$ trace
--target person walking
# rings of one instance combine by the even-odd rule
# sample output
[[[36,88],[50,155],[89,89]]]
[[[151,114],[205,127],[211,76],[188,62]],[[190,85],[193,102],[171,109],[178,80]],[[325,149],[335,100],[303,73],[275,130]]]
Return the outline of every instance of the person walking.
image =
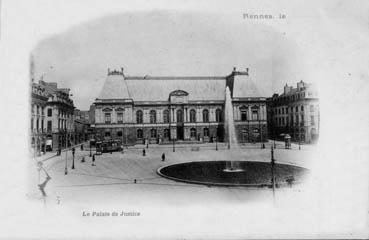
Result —
[[[163,162],[165,161],[165,153],[163,153],[161,157]]]
[[[143,151],[142,152],[144,157],[146,154],[146,152],[144,148],[143,147]]]
[[[95,154],[93,154],[92,157],[92,166],[96,166],[95,163]]]

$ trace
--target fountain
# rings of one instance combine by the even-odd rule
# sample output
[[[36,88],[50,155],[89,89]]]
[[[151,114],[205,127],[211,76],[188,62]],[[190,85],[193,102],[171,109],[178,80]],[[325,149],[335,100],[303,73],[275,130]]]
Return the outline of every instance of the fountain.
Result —
[[[220,186],[229,187],[227,186],[266,187],[271,186],[271,180],[273,175],[278,186],[290,185],[290,179],[296,182],[300,182],[308,174],[308,170],[304,168],[280,163],[275,163],[273,166],[274,170],[272,174],[271,168],[272,164],[264,160],[265,161],[245,161],[244,159],[234,160],[228,159],[221,161],[217,160],[205,161],[196,161],[196,159],[189,159],[193,161],[182,162],[160,167],[157,171],[159,175],[165,178],[176,181],[197,184]],[[232,151],[232,159],[235,159],[235,156],[240,156],[240,148],[237,140],[234,120],[233,115],[233,110],[231,94],[228,86],[225,91],[225,124],[224,126],[229,150],[223,151]]]
[[[228,86],[227,85],[225,92],[225,129],[228,139],[228,149],[235,149],[235,150],[239,149],[239,147],[236,135],[234,122],[232,101],[231,94],[231,93]],[[232,160],[226,162],[226,166],[224,170],[224,171],[229,172],[237,172],[244,171],[240,166],[240,162],[238,161],[232,161]]]

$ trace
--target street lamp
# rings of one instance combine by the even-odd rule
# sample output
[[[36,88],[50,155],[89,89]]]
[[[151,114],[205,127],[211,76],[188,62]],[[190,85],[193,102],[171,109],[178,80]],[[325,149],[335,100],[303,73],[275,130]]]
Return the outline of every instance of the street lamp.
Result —
[[[215,137],[216,147],[216,151],[218,151],[218,147],[217,142],[218,142],[217,138],[217,134]]]
[[[75,169],[74,160],[75,153],[75,149],[73,147],[72,149],[72,160],[73,158],[72,163],[72,169]]]
[[[173,152],[175,152],[175,139],[173,137]]]
[[[272,181],[273,197],[274,202],[275,200],[275,182],[274,169],[275,165],[274,152],[273,147],[271,147],[271,165]]]
[[[65,136],[65,142],[66,150],[66,154],[65,157],[66,155],[65,162],[65,175],[69,174],[68,173],[67,164],[67,133]]]

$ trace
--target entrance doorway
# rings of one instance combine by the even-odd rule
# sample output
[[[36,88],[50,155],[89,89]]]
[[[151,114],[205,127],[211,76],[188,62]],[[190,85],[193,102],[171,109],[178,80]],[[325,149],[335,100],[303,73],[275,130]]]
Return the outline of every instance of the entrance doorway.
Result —
[[[184,138],[184,127],[182,126],[177,126],[177,139],[179,140],[183,140]]]

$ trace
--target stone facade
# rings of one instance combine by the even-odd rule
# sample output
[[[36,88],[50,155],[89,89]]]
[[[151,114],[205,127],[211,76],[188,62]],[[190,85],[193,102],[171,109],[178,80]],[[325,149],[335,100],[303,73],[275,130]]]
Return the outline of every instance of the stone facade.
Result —
[[[319,129],[320,119],[318,94],[313,85],[301,81],[297,83],[297,87],[293,88],[286,84],[284,88],[284,93],[280,95],[274,93],[273,97],[268,99],[268,124],[270,128],[270,138],[282,139],[285,133],[291,136],[292,141],[309,143],[314,142],[319,138]]]
[[[93,104],[95,136],[97,140],[110,139],[120,139],[124,144],[160,143],[168,143],[172,141],[202,142],[221,141],[226,140],[224,125],[225,87],[229,87],[233,95],[233,109],[237,135],[239,142],[256,142],[265,141],[267,136],[266,115],[266,99],[258,95],[256,89],[251,93],[242,91],[243,96],[237,91],[233,91],[233,87],[240,87],[248,81],[248,72],[241,72],[234,70],[230,75],[222,77],[153,77],[149,76],[139,77],[124,76],[123,68],[121,71],[108,71],[107,79],[100,95]],[[240,119],[245,107],[249,111],[246,118]]]
[[[71,146],[71,144],[75,143],[75,137],[74,114],[74,105],[72,101],[69,96],[70,89],[58,88],[56,83],[50,83],[42,81],[39,81],[39,83],[46,91],[48,96],[46,105],[45,110],[45,121],[46,133],[47,151],[56,150],[60,148],[64,148],[67,146]]]
[[[39,155],[42,152],[46,152],[46,131],[45,110],[46,106],[48,97],[47,93],[44,87],[37,83],[32,83],[31,90],[31,120],[30,125],[31,147],[35,154]]]

